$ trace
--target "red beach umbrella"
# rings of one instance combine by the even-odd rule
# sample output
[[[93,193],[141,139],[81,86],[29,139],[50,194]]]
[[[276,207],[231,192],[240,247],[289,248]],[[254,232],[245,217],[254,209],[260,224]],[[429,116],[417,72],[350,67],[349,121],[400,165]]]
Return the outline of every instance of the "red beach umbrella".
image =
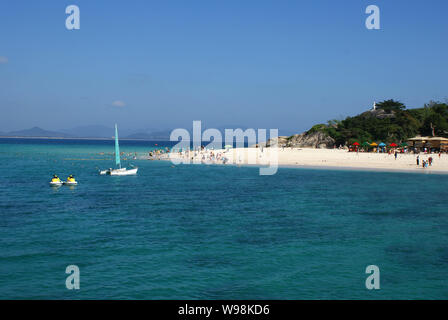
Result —
[[[358,146],[361,145],[357,142],[353,143],[354,146]]]
[[[393,147],[397,147],[399,146],[395,143],[391,143],[390,146]]]

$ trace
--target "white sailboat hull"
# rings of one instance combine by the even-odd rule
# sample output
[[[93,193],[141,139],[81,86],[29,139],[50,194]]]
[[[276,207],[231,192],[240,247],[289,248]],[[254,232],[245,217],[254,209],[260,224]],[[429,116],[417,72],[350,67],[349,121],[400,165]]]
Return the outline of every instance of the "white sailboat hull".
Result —
[[[117,169],[107,170],[107,173],[105,174],[111,175],[124,176],[129,175],[133,175],[137,174],[138,168],[136,168],[128,170],[125,168],[119,168],[121,169]]]

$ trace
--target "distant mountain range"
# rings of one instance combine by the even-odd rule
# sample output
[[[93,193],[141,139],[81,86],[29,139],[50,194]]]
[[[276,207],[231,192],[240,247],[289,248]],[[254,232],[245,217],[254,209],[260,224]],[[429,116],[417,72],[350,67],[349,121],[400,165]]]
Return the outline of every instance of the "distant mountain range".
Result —
[[[29,129],[6,132],[0,132],[0,137],[27,137],[64,138],[106,138],[113,139],[114,135],[114,129],[103,126],[97,126],[93,125],[91,126],[82,126],[69,129],[64,129],[57,131],[51,131],[43,129],[39,127],[34,127]],[[171,130],[148,132],[134,132],[127,130],[120,130],[119,135],[121,139],[158,140],[169,140]]]
[[[26,137],[65,138],[90,138],[113,139],[114,135],[114,129],[105,126],[97,125],[90,125],[86,126],[80,126],[69,129],[63,129],[56,131],[45,130],[39,127],[34,127],[29,129],[6,132],[0,132],[0,137]],[[141,129],[132,131],[123,129],[124,130],[119,130],[119,135],[120,139],[151,140],[169,140],[170,136],[172,130]],[[246,130],[247,128],[243,126],[227,126],[226,128],[242,128],[242,130]],[[225,137],[224,132],[225,128],[219,126],[218,130],[222,133],[223,140]],[[286,131],[279,132],[280,135],[285,135]],[[190,128],[189,131],[192,138],[192,131]]]
[[[71,137],[88,138],[96,137],[99,138],[112,138],[114,135],[114,130],[115,129],[104,126],[98,125],[89,125],[85,126],[80,126],[69,129],[61,129],[60,132],[62,132],[71,136]],[[121,131],[119,135],[120,137],[121,135]]]
[[[5,133],[1,134],[4,136],[15,137],[57,137],[66,138],[71,136],[69,135],[61,132],[51,131],[45,130],[38,127],[32,127],[34,128]]]

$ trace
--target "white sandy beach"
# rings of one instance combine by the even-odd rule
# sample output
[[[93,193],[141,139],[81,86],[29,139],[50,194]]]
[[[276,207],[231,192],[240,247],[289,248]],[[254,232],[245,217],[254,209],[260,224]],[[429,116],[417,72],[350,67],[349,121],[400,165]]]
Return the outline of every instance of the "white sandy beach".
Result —
[[[442,154],[439,158],[439,154],[419,154],[420,164],[418,167],[416,161],[417,155],[412,153],[399,153],[397,159],[391,154],[384,153],[350,152],[346,150],[333,149],[289,148],[264,148],[263,151],[259,148],[235,148],[227,150],[206,150],[194,152],[193,151],[180,153],[175,152],[171,154],[172,161],[180,161],[187,163],[223,164],[240,165],[269,165],[273,166],[278,160],[278,166],[305,167],[318,167],[363,169],[385,171],[403,171],[448,173],[448,154]],[[433,164],[424,169],[422,166],[422,160],[428,160],[429,156],[433,158]],[[228,159],[223,161],[223,157]]]

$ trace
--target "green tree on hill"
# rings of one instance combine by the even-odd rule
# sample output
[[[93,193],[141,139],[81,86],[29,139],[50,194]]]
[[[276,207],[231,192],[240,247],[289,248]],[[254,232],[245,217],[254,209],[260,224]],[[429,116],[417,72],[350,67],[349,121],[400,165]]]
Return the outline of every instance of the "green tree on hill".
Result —
[[[418,134],[423,135],[432,135],[448,137],[448,105],[445,103],[435,102],[431,101],[422,108],[412,109],[406,109],[405,105],[399,101],[389,99],[378,103],[376,110],[368,111],[353,117],[348,117],[343,121],[331,120],[326,124],[322,124],[316,125],[307,132],[310,133],[317,131],[324,132],[335,140],[336,145],[343,145],[352,143],[357,140],[360,143],[373,141],[389,143],[394,142],[398,143],[403,142],[412,137]]]
[[[392,100],[394,99],[389,99],[376,104],[377,109],[382,109],[386,112],[389,113],[393,111],[400,111],[406,109],[405,105],[402,103],[398,101]]]

